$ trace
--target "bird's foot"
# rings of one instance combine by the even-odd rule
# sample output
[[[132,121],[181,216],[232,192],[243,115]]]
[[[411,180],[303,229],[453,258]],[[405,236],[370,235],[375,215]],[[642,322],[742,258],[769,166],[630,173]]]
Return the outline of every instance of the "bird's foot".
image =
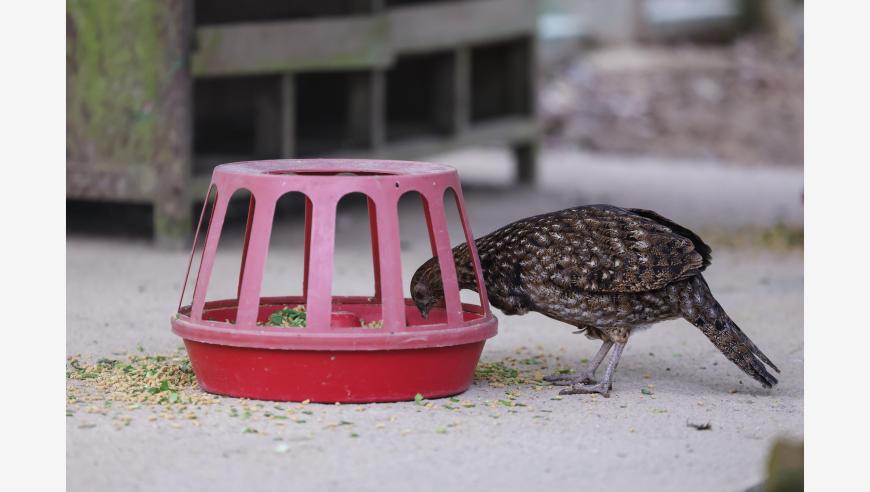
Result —
[[[610,394],[611,385],[603,381],[595,384],[589,384],[579,383],[571,385],[571,387],[563,389],[559,393],[559,395],[588,394],[598,393],[605,397],[609,398]]]
[[[579,375],[572,375],[568,374],[554,373],[554,374],[544,377],[543,380],[557,386],[572,386],[578,384],[595,384],[596,382],[593,378],[593,374],[586,373]]]

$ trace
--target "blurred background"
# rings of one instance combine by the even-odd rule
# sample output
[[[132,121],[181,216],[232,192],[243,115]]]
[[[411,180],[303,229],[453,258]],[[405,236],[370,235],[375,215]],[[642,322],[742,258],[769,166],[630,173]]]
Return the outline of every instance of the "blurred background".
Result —
[[[478,380],[465,396],[481,401],[459,432],[403,439],[404,433],[365,434],[367,445],[336,446],[328,430],[304,438],[283,430],[303,447],[292,453],[300,490],[349,474],[363,481],[360,490],[383,490],[382,478],[401,471],[411,485],[456,483],[476,476],[481,489],[575,488],[578,483],[601,483],[617,490],[743,490],[769,480],[753,490],[796,490],[801,479],[802,445],[777,443],[783,437],[801,442],[803,428],[803,3],[791,0],[248,0],[67,0],[67,353],[97,358],[137,351],[173,354],[180,342],[165,323],[178,304],[194,230],[215,164],[242,160],[299,157],[358,157],[442,162],[458,168],[471,226],[477,236],[529,215],[595,202],[651,209],[698,232],[714,249],[714,263],[704,273],[722,305],[783,370],[780,386],[768,393],[750,387],[705,338],[679,320],[634,337],[620,369],[620,399],[552,401],[548,392],[532,393],[531,402],[548,414],[516,413],[498,421],[481,402],[505,397]],[[71,488],[140,489],[249,487],[245,470],[285,488],[286,463],[252,436],[239,434],[233,419],[211,419],[207,425],[159,431],[138,423],[123,432],[85,425],[93,415],[79,412],[68,423],[68,482]],[[499,314],[499,335],[487,343],[483,361],[508,361],[526,347],[572,366],[593,355],[594,345],[568,334],[570,327],[537,314],[507,317]],[[352,193],[338,203],[333,295],[371,295],[374,283],[366,197]],[[266,266],[263,295],[294,295],[302,292],[303,198],[292,192],[279,201]],[[220,239],[207,300],[235,298],[250,195],[242,189],[234,195]],[[408,193],[399,202],[403,282],[432,254],[419,198]],[[327,411],[363,425],[380,411],[417,415],[403,407],[378,405],[365,415],[341,406]],[[457,211],[447,199],[451,240],[463,242]],[[658,399],[639,400],[638,386],[654,384]],[[691,422],[713,422],[712,433],[686,427]],[[472,293],[462,291],[464,302],[480,302]],[[450,474],[432,465],[449,460]],[[510,421],[511,433],[496,425]]]
[[[434,160],[456,166],[472,192],[478,188],[501,197],[521,193],[535,210],[607,200],[655,208],[696,225],[711,223],[801,224],[800,199],[793,183],[802,179],[802,2],[787,0],[615,0],[611,1],[527,0],[327,0],[318,2],[259,0],[246,2],[177,0],[158,2],[134,1],[70,1],[67,6],[67,216],[69,233],[152,238],[161,245],[186,245],[215,164],[236,160],[336,156]],[[758,185],[792,179],[790,189]],[[662,184],[686,183],[676,194]],[[722,198],[700,200],[711,192]]]

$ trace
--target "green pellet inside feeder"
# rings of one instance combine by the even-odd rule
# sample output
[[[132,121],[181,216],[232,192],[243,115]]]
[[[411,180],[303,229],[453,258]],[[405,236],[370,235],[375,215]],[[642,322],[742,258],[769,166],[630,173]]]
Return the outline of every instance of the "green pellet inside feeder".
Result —
[[[266,324],[271,326],[288,327],[304,327],[306,324],[306,313],[304,305],[298,305],[293,308],[286,307],[274,312],[270,315]]]
[[[292,308],[286,307],[279,310],[275,311],[269,316],[268,321],[262,324],[268,326],[275,326],[289,328],[297,328],[306,326],[306,311],[304,305],[298,305]],[[361,327],[366,328],[375,329],[383,327],[383,320],[373,320],[371,321],[361,321]]]

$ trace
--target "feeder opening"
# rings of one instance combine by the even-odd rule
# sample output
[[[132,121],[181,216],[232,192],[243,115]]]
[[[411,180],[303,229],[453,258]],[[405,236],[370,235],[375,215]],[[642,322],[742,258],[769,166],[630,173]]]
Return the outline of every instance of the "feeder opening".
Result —
[[[302,192],[289,192],[284,194],[277,200],[273,221],[272,230],[263,275],[262,296],[266,297],[289,296],[303,296],[305,232],[305,215],[306,207],[311,207],[307,198]]]
[[[377,228],[375,203],[364,194],[355,192],[343,196],[339,201],[336,210],[336,229],[333,265],[332,298],[352,296],[368,297],[376,300],[380,299],[378,275],[376,271],[378,264],[374,258],[377,251],[376,237],[371,230]],[[383,320],[380,313],[371,313],[369,321]]]
[[[210,186],[209,190],[203,203],[202,209],[197,227],[194,236],[192,251],[187,268],[180,298],[178,311],[181,312],[183,307],[187,307],[188,311],[185,315],[189,315],[189,306],[192,304],[194,293],[195,283],[201,267],[203,251],[210,224],[212,219],[217,191],[215,186]]]
[[[241,188],[235,191],[229,198],[222,226],[222,230],[206,295],[206,300],[238,299],[241,280],[245,267],[245,253],[247,249],[247,236],[256,207],[256,200],[249,190]],[[214,321],[234,322],[237,315],[233,314],[220,318],[210,318]]]
[[[470,234],[466,234],[465,226],[467,225],[463,219],[459,209],[459,200],[453,188],[447,188],[444,193],[444,201],[449,227],[449,233],[451,240],[451,246],[456,247],[463,243],[469,244],[473,239]],[[483,303],[477,278],[475,265],[470,261],[472,256],[468,255],[469,262],[464,262],[458,273],[458,278],[460,286],[460,299],[465,304],[472,304],[480,307]],[[472,289],[467,285],[475,285],[476,291]]]
[[[411,296],[410,290],[412,278],[417,269],[432,256],[431,242],[426,221],[419,218],[425,217],[426,209],[423,196],[418,191],[408,191],[403,194],[398,202],[398,214],[402,220],[399,227],[402,271],[402,278],[403,294],[406,298]],[[439,322],[439,314],[443,309],[443,302],[439,308],[438,313],[433,312],[427,319],[423,319],[414,303],[410,302],[411,310],[408,311],[406,321],[409,326],[432,324]]]

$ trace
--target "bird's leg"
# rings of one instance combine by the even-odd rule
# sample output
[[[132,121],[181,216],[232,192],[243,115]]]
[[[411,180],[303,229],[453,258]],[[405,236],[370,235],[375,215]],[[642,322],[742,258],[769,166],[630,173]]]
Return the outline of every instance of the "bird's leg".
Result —
[[[614,343],[608,340],[603,342],[597,353],[591,361],[587,364],[586,368],[581,375],[577,376],[557,373],[544,378],[545,381],[553,383],[555,385],[572,385],[578,383],[595,383],[594,378],[595,372],[602,362],[613,344]]]
[[[606,397],[609,397],[609,392],[612,387],[612,380],[613,374],[617,366],[626,342],[616,342],[605,370],[603,378],[601,382],[594,384],[590,384],[578,383],[571,386],[560,391],[559,395],[580,394],[599,393]]]
[[[584,373],[584,378],[582,382],[595,383],[594,379],[595,373],[602,362],[613,345],[613,341],[605,341],[600,348],[594,357],[588,364]]]

